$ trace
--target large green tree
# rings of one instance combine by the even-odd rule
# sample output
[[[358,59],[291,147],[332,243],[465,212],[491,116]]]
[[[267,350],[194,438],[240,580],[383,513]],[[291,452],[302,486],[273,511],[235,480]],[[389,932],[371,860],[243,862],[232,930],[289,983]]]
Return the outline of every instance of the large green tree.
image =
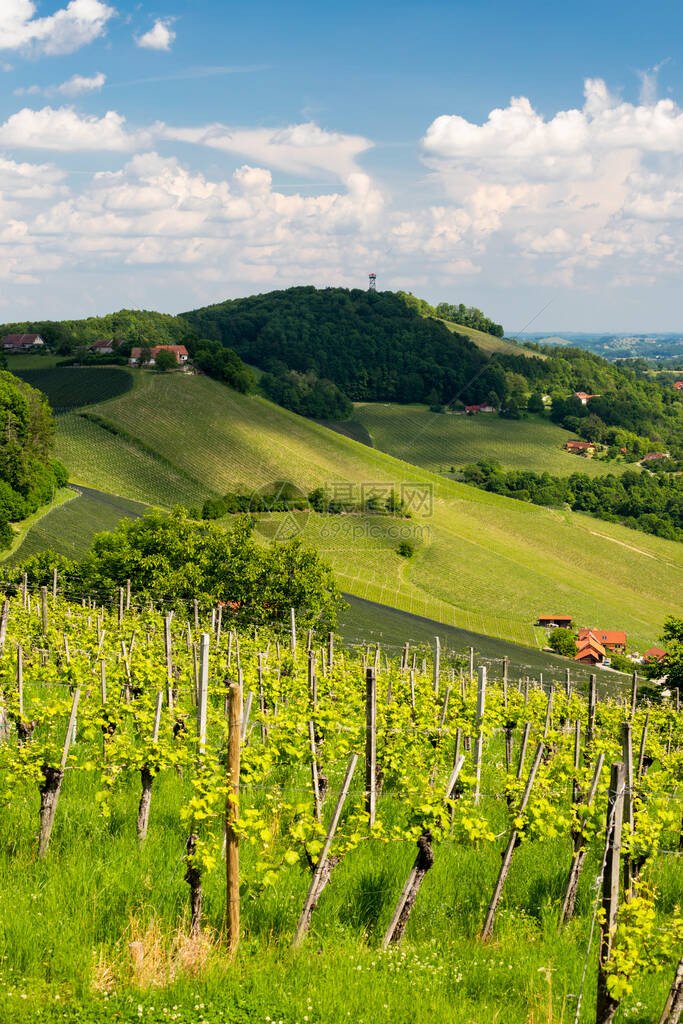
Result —
[[[661,674],[666,674],[670,687],[683,688],[683,618],[671,615],[666,617],[661,638],[667,653],[661,664]]]

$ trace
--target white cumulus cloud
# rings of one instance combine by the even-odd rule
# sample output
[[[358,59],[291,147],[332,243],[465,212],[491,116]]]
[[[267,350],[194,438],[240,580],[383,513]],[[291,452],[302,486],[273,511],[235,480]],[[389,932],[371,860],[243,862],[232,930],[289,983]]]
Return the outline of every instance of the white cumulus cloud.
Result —
[[[103,73],[99,72],[89,77],[76,74],[66,81],[57,85],[50,85],[43,87],[35,85],[23,88],[14,89],[14,95],[39,95],[52,96],[57,95],[75,97],[93,91],[98,91],[104,86],[107,76]]]
[[[114,8],[98,0],[70,0],[67,6],[45,17],[35,18],[37,4],[32,0],[3,0],[0,4],[0,50],[31,50],[48,55],[58,55],[69,54],[90,43],[105,32],[107,23],[115,14]]]
[[[47,149],[59,151],[98,150],[127,151],[145,144],[148,137],[147,133],[128,130],[123,116],[114,111],[110,111],[100,118],[93,115],[81,115],[71,107],[52,108],[48,106],[39,110],[25,108],[12,115],[0,127],[0,145],[7,147]]]
[[[164,51],[169,51],[176,37],[176,33],[171,28],[171,19],[157,19],[152,28],[142,35],[136,38],[136,45],[143,48]]]

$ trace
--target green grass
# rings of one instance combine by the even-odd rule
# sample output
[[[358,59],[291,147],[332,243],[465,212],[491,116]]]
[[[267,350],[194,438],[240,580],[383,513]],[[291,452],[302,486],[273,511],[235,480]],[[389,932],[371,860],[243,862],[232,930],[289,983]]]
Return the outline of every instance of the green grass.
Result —
[[[17,564],[32,555],[49,548],[67,557],[77,559],[83,557],[91,545],[93,537],[99,532],[113,530],[122,518],[143,515],[148,506],[112,495],[84,493],[61,505],[45,515],[31,527],[22,543],[5,560],[11,564]]]
[[[593,476],[611,472],[619,474],[629,467],[624,463],[607,462],[601,459],[586,459],[563,450],[564,443],[576,436],[540,416],[531,416],[526,420],[510,421],[493,414],[465,415],[431,413],[427,406],[371,403],[358,403],[352,419],[367,431],[375,447],[396,457],[438,473],[448,472],[484,458],[497,459],[505,469],[514,469],[565,476],[578,472]]]
[[[42,391],[47,397],[53,410],[62,411],[102,402],[119,396],[132,389],[134,382],[133,376],[127,369],[120,367],[79,367],[21,368],[17,367],[14,372],[33,387]]]
[[[50,369],[55,367],[64,357],[51,353],[40,353],[36,352],[31,354],[7,354],[7,367],[8,371],[16,375],[20,375],[26,370]]]
[[[28,534],[44,516],[49,515],[64,503],[73,500],[75,496],[74,491],[67,487],[58,490],[51,502],[42,507],[22,521],[12,524],[14,533],[12,543],[9,548],[0,555],[0,560],[5,561],[9,560],[12,556],[23,544]]]
[[[89,424],[75,428],[76,417],[60,417],[58,452],[76,479],[102,490],[163,505],[188,500],[189,479],[195,481],[192,502],[213,492],[262,487],[286,477],[306,491],[319,484],[353,484],[357,501],[363,484],[377,482],[433,489],[433,511],[393,523],[385,518],[308,516],[302,539],[316,545],[335,567],[341,588],[349,593],[478,633],[528,644],[543,644],[545,635],[532,627],[539,613],[572,614],[580,624],[627,630],[631,649],[649,647],[658,637],[666,614],[680,611],[683,588],[683,546],[579,514],[546,509],[505,498],[453,482],[369,448],[253,396],[243,396],[203,376],[145,375],[140,387],[93,410],[140,439],[144,450]],[[415,557],[407,560],[396,554],[400,531],[406,527],[417,536]]]
[[[467,337],[483,351],[490,355],[497,353],[530,358],[534,356],[545,360],[545,356],[531,351],[504,338],[500,338],[469,327],[444,320],[439,320],[451,331]]]

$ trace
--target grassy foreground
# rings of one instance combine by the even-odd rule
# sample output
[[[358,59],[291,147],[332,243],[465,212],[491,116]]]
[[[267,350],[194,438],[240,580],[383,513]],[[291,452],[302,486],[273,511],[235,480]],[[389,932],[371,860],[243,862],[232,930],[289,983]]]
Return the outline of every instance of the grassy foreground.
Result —
[[[361,444],[253,396],[243,396],[203,376],[143,374],[133,370],[139,385],[121,397],[89,408],[126,436],[113,433],[74,414],[59,418],[58,453],[76,480],[99,490],[166,507],[177,501],[197,507],[205,497],[233,490],[252,491],[285,477],[305,491],[322,484],[332,491],[352,485],[353,499],[360,502],[364,487],[380,485],[426,498],[410,520],[360,516],[308,516],[294,528],[332,561],[343,591],[478,633],[533,645],[544,643],[544,636],[532,627],[539,613],[572,613],[581,624],[627,630],[631,649],[649,647],[660,633],[665,615],[680,608],[683,589],[683,551],[680,545],[575,513],[538,508],[456,483]],[[415,544],[415,555],[408,560],[397,555],[398,542],[404,538]]]

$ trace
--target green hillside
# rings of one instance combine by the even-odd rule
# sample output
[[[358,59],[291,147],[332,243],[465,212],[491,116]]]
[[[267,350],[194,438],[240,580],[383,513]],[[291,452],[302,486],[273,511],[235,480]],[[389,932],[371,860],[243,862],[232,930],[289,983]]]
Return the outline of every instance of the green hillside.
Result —
[[[468,326],[436,318],[454,333],[465,336],[475,344],[480,349],[488,355],[499,353],[515,356],[545,358],[542,354],[536,353],[504,338],[500,338]]]
[[[351,423],[365,429],[374,447],[396,457],[439,473],[487,458],[498,460],[504,468],[567,476],[578,471],[590,475],[622,472],[628,464],[581,458],[564,450],[567,440],[575,436],[539,415],[512,422],[493,414],[482,414],[474,416],[432,413],[426,406],[371,403],[357,403]]]
[[[98,489],[168,506],[175,500],[195,504],[203,497],[232,490],[254,490],[286,477],[306,491],[324,482],[330,491],[354,485],[355,500],[360,500],[362,485],[382,484],[433,493],[433,508],[416,511],[410,520],[377,516],[304,514],[294,528],[330,558],[344,591],[472,631],[528,643],[543,641],[532,625],[539,613],[571,613],[582,623],[628,630],[633,646],[649,645],[658,636],[665,614],[680,609],[683,580],[683,550],[680,545],[572,513],[562,513],[507,499],[447,480],[360,444],[254,396],[243,396],[203,376],[145,374],[135,371],[141,385],[119,398],[88,409],[125,434],[120,437],[73,414],[59,418],[58,452],[77,479]],[[286,534],[292,523],[260,520],[260,530]],[[416,545],[413,558],[398,556],[398,542],[405,537]]]

